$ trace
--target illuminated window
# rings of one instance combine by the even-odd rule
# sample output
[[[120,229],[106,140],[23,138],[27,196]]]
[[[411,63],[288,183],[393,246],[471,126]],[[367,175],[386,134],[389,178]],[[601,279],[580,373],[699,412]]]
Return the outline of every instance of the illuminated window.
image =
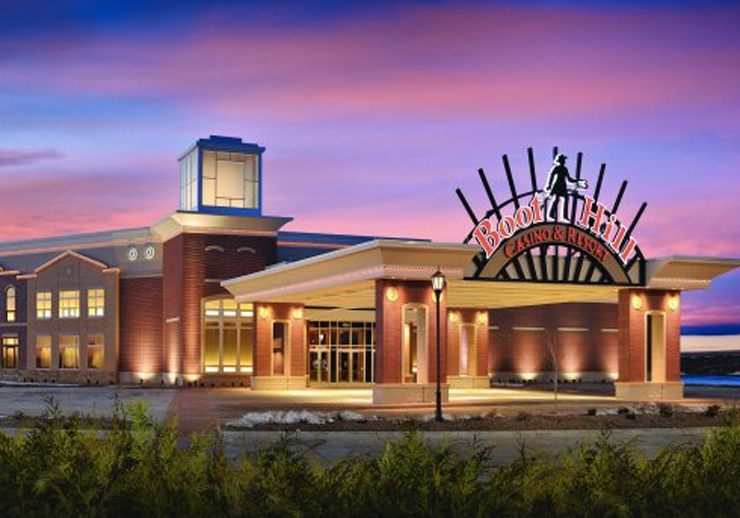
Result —
[[[52,315],[52,296],[51,292],[38,292],[36,298],[37,301],[36,306],[37,319],[50,319]]]
[[[36,367],[46,369],[51,368],[52,358],[51,346],[52,342],[51,335],[47,334],[38,334],[36,337]]]
[[[88,292],[88,316],[93,317],[100,317],[104,316],[105,296],[104,289],[89,289]]]
[[[8,335],[2,337],[2,368],[18,368],[18,348],[19,340],[17,335]]]
[[[16,290],[14,286],[9,286],[6,290],[6,322],[16,322]]]
[[[63,369],[79,369],[79,337],[76,335],[61,335],[59,339],[59,367]]]
[[[258,208],[258,174],[257,169],[258,157],[254,155],[238,153],[203,151],[203,184],[202,205],[237,208]]]
[[[180,210],[193,211],[197,210],[198,196],[198,183],[197,179],[198,171],[198,151],[195,149],[186,156],[180,160]]]
[[[203,337],[202,348],[203,370],[207,373],[234,373],[238,372],[252,373],[252,365],[253,305],[248,303],[237,304],[233,299],[225,298],[205,301],[203,305]]]
[[[105,367],[104,356],[104,336],[101,334],[93,334],[88,336],[87,341],[87,365],[88,369],[101,369]]]
[[[80,315],[79,291],[75,290],[70,290],[68,291],[60,291],[59,298],[59,318],[78,318]]]

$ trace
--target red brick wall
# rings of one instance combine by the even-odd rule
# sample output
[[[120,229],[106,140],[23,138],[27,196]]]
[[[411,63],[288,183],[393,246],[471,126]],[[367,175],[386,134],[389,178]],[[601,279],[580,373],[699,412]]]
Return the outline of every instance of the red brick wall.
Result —
[[[263,270],[266,266],[276,262],[277,250],[275,238],[225,235],[206,235],[204,245],[210,247],[217,246],[224,250],[212,248],[205,252],[206,262],[206,278],[224,280]]]
[[[619,334],[618,338],[619,372],[619,382],[645,382],[646,326],[646,313],[650,311],[658,311],[664,313],[666,320],[666,381],[680,381],[680,292],[668,290],[656,290],[631,289],[619,291]],[[670,299],[676,297],[679,303],[677,310],[671,310],[668,304]],[[633,302],[636,297],[640,302],[640,308],[635,308]]]
[[[403,304],[417,303],[427,306],[428,326],[428,378],[430,383],[436,382],[436,309],[434,295],[429,281],[403,281],[384,279],[376,281],[376,350],[375,383],[402,383]],[[440,304],[440,330],[441,348],[440,363],[441,381],[446,381],[447,363],[447,323],[446,298],[443,294]],[[386,290],[393,286],[398,292],[398,300],[390,301],[386,295]]]
[[[135,372],[158,373],[164,371],[163,322],[162,318],[163,310],[163,277],[120,279],[120,336],[119,369],[124,372]]]
[[[448,308],[447,359],[447,374],[451,376],[459,376],[460,366],[460,325],[475,325],[476,355],[475,372],[470,372],[469,375],[482,376],[488,376],[489,358],[489,347],[488,310],[482,309],[470,309]]]
[[[174,319],[181,319],[183,290],[183,235],[179,235],[163,243],[163,305],[164,321],[169,323],[165,324],[164,342],[165,352],[165,371],[171,373],[182,373],[181,328],[181,322]]]
[[[564,373],[597,372],[617,372],[617,344],[616,333],[602,331],[617,328],[618,319],[617,304],[580,303],[563,304],[490,310],[490,325],[497,328],[488,331],[488,372],[537,373],[554,370],[553,349],[556,353],[559,372]],[[544,328],[539,330],[514,329],[516,328]]]
[[[183,239],[183,303],[181,320],[183,357],[182,370],[183,374],[200,374],[201,352],[201,300],[204,296],[205,272],[206,268],[205,249],[206,236],[201,234],[184,234]]]
[[[272,237],[261,237],[205,234],[181,234],[164,243],[164,270],[163,293],[164,320],[172,319],[170,323],[165,325],[164,341],[167,371],[193,375],[201,372],[201,302],[204,297],[229,294],[218,281],[259,271],[276,260],[276,239]],[[252,249],[238,251],[243,248]]]
[[[286,369],[283,375],[296,376],[302,376],[306,374],[306,357],[304,309],[301,304],[255,303],[254,330],[253,372],[253,376],[272,376],[272,342],[273,324],[276,320],[289,322],[290,330],[289,357],[286,361]]]

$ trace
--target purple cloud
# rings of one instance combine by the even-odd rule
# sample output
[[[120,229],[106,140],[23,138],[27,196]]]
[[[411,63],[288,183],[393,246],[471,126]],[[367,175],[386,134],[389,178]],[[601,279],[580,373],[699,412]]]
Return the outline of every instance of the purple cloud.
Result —
[[[23,166],[30,165],[43,160],[57,160],[62,158],[66,155],[58,151],[52,150],[20,151],[22,150],[6,150],[0,149],[0,168],[12,166]]]

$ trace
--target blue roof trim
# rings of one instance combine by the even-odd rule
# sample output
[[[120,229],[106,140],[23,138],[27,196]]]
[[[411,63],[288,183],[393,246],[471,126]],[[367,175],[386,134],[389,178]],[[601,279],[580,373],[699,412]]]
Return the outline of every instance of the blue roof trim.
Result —
[[[199,209],[195,213],[206,214],[224,215],[243,216],[262,216],[261,210],[258,208],[237,208],[203,205],[199,205]]]
[[[214,151],[240,152],[244,152],[256,154],[262,154],[266,149],[266,148],[255,143],[249,143],[243,142],[241,138],[213,135],[212,135],[207,139],[199,139],[196,144],[199,148]]]
[[[284,231],[278,232],[278,241],[283,240],[292,240],[301,242],[332,245],[333,244],[348,245],[352,245],[373,240],[382,239],[395,240],[412,241],[429,242],[429,239],[395,237],[373,236],[338,234]]]

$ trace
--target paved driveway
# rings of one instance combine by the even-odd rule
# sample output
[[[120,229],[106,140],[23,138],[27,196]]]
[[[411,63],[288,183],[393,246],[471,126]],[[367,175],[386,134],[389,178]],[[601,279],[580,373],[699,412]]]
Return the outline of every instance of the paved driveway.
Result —
[[[252,411],[300,409],[317,410],[349,409],[368,415],[393,416],[418,416],[432,413],[432,405],[410,405],[378,406],[372,404],[372,391],[368,389],[313,389],[275,392],[254,392],[246,388],[159,389],[117,386],[99,387],[47,385],[41,386],[0,384],[0,415],[11,416],[18,412],[31,416],[41,416],[46,408],[46,400],[51,396],[58,402],[62,411],[68,414],[73,412],[94,417],[111,416],[116,401],[127,403],[138,401],[146,403],[152,416],[162,420],[170,410],[177,414],[183,430],[188,431],[202,429],[235,419]],[[445,405],[445,412],[452,414],[470,414],[491,412],[515,414],[523,410],[531,413],[568,412],[582,413],[587,408],[615,408],[626,404],[609,395],[609,386],[584,387],[561,392],[555,405],[552,392],[538,388],[503,388],[450,391],[450,402]],[[736,388],[687,387],[687,398],[682,404],[706,405],[716,401],[731,404],[737,401],[740,391]]]

